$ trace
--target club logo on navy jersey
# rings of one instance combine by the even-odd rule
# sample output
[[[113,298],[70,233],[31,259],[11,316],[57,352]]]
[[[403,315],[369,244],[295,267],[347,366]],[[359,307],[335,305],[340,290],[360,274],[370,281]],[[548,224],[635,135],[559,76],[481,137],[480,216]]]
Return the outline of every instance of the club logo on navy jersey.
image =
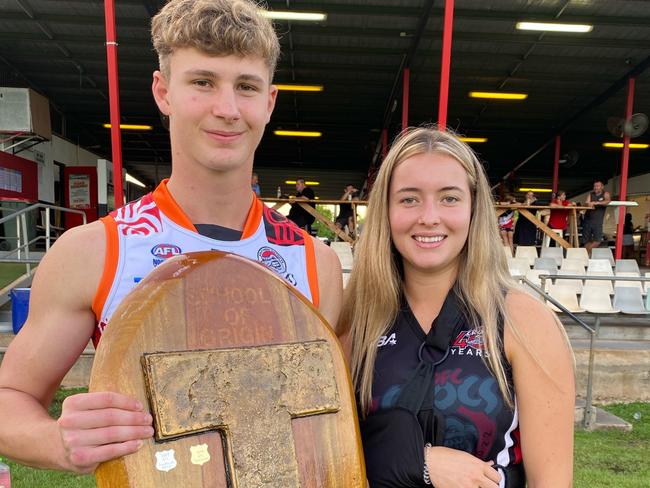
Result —
[[[153,265],[157,266],[167,259],[180,254],[182,252],[180,247],[172,244],[158,244],[151,249],[151,252],[154,257],[153,261]]]
[[[260,262],[278,274],[282,276],[287,270],[287,266],[285,261],[279,253],[266,245],[258,250],[257,257]]]
[[[480,356],[478,357],[487,356],[485,349],[482,332],[474,330],[467,330],[459,333],[453,343],[450,351],[452,355]]]

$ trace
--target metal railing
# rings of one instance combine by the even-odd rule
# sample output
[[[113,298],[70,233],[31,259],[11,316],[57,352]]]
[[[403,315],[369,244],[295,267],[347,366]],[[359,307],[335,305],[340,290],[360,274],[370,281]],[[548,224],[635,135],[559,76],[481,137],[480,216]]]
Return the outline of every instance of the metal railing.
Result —
[[[514,279],[520,280],[540,295],[545,299],[563,312],[576,323],[590,334],[590,341],[586,396],[583,423],[584,428],[588,430],[592,428],[595,417],[592,398],[593,398],[593,376],[595,352],[594,353],[595,344],[600,328],[600,315],[597,313],[593,328],[587,324],[549,294],[546,291],[546,279],[569,279],[592,280],[623,281],[628,281],[643,282],[650,281],[650,278],[638,276],[631,277],[623,276],[562,275],[550,274],[539,274],[541,286],[534,283],[524,276],[513,276]]]
[[[0,207],[0,210],[7,211],[14,211],[10,215],[0,218],[0,224],[5,224],[10,223],[15,220],[16,232],[16,237],[10,236],[2,236],[4,240],[16,239],[16,248],[0,258],[0,262],[7,263],[24,263],[26,267],[26,276],[31,276],[31,265],[40,262],[40,258],[30,257],[30,247],[37,242],[45,240],[45,250],[48,251],[52,243],[56,238],[51,231],[56,230],[63,230],[53,226],[51,220],[51,211],[53,210],[82,215],[83,225],[87,223],[86,214],[81,210],[76,210],[49,204],[37,203],[16,211],[12,208]],[[44,210],[44,223],[43,228],[45,232],[45,236],[37,236],[30,240],[28,230],[27,215],[31,212]],[[17,258],[10,258],[15,254]]]

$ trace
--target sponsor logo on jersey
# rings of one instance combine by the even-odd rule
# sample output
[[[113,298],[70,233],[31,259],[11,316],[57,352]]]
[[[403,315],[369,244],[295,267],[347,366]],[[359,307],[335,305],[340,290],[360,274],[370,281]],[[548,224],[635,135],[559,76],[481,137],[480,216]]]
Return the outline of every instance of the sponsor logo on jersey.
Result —
[[[389,335],[385,335],[381,336],[378,342],[378,348],[380,348],[389,345],[389,346],[393,346],[397,344],[397,340],[396,333],[393,332],[393,333]]]
[[[285,261],[279,253],[273,249],[267,246],[259,248],[257,255],[257,259],[263,264],[278,274],[282,276],[287,272],[287,266]]]
[[[474,330],[461,331],[452,344],[451,351],[450,351],[452,355],[461,355],[487,357],[487,354],[485,350],[482,332]]]
[[[151,249],[151,253],[154,257],[153,261],[153,265],[157,266],[167,259],[180,254],[182,252],[180,247],[173,244],[158,244]]]

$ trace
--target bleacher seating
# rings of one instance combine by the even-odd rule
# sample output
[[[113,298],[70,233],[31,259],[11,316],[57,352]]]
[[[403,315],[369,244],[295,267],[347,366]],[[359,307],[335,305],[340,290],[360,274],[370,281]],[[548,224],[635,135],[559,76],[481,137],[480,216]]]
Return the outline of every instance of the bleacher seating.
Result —
[[[572,259],[581,261],[584,267],[588,266],[589,260],[589,256],[587,250],[584,248],[569,248],[566,252],[566,259]]]
[[[529,267],[534,267],[535,259],[539,258],[536,246],[517,246],[515,253],[515,258],[526,259],[528,263]]]
[[[597,286],[592,286],[588,284],[585,284],[579,302],[580,307],[589,312],[597,314],[617,313],[620,310],[613,308],[611,303],[610,294],[605,287]]]
[[[622,313],[629,314],[650,314],[650,311],[645,308],[642,297],[641,290],[636,288],[619,286],[615,286],[614,304],[614,308],[619,309]]]
[[[551,258],[555,259],[557,266],[560,267],[564,258],[563,249],[562,247],[542,247],[541,252],[541,258]]]
[[[516,258],[508,258],[508,266],[512,276],[525,276],[527,280],[541,287],[540,275],[556,275],[556,278],[545,280],[545,291],[562,303],[571,312],[587,312],[603,314],[629,313],[640,314],[650,314],[650,282],[615,279],[642,277],[635,260],[617,260],[614,270],[609,259],[602,253],[601,258],[589,259],[578,249],[573,248],[567,249],[567,257],[560,260],[558,269],[558,259],[562,252],[561,248],[557,248],[560,252],[550,252],[542,250],[542,257],[535,258],[532,270],[530,260],[534,255],[531,247],[519,246],[523,249]],[[562,279],[562,275],[581,275],[583,279]],[[589,277],[605,277],[614,279],[589,279]],[[645,277],[650,279],[650,272],[646,272]],[[536,295],[536,291],[529,287],[531,292]],[[586,271],[584,265],[588,265]]]
[[[571,312],[577,313],[586,311],[578,304],[577,295],[573,287],[560,284],[550,285],[549,292],[550,296],[556,300]],[[559,309],[550,302],[548,304],[555,312],[561,312],[561,310]]]
[[[615,266],[614,258],[610,248],[593,248],[591,254],[591,259],[604,259],[608,260],[611,267]]]

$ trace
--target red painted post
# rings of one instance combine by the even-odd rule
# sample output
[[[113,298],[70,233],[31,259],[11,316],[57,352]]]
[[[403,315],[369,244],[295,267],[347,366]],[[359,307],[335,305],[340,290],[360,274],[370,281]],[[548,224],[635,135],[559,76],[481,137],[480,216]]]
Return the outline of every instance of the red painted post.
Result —
[[[625,201],[627,197],[627,187],[630,139],[629,135],[624,135],[622,160],[620,180],[620,191],[619,200]],[[622,206],[618,208],[619,216],[617,228],[616,239],[615,259],[621,259],[622,255],[622,249],[623,233],[626,208]],[[628,81],[628,90],[626,108],[626,121],[630,120],[632,116],[634,99],[635,83],[635,78],[630,77]]]
[[[555,152],[554,159],[553,176],[552,189],[554,195],[557,196],[558,189],[559,171],[559,165],[561,142],[561,136],[556,134],[555,143]]]
[[[442,55],[439,102],[438,123],[438,128],[442,131],[446,130],[448,106],[449,86],[450,75],[451,53],[454,6],[454,0],[445,0],[445,8],[442,53]]]
[[[382,160],[386,157],[388,150],[388,134],[387,129],[383,129],[381,134],[382,150]]]
[[[119,209],[123,204],[122,171],[122,151],[120,121],[119,88],[117,54],[117,47],[114,0],[104,0],[107,59],[110,114],[113,170],[113,176],[115,207]]]
[[[402,111],[402,130],[405,130],[408,126],[409,100],[410,71],[410,68],[404,68],[403,75],[403,88]]]

